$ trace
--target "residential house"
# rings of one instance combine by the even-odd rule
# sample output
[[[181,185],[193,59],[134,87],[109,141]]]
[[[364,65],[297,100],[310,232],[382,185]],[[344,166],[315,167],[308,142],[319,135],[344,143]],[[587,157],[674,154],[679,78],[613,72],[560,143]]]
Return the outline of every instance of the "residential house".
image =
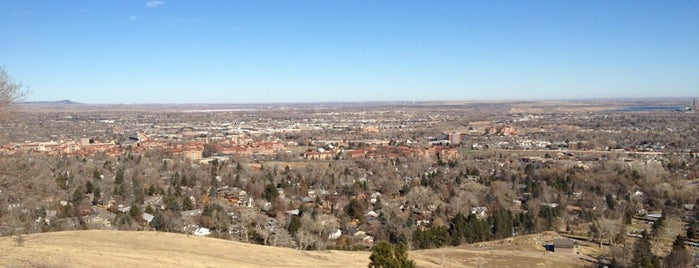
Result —
[[[575,241],[571,239],[567,238],[561,238],[559,239],[554,239],[552,243],[553,245],[553,252],[556,253],[568,254],[572,254],[574,253],[575,245]]]
[[[488,215],[488,208],[486,207],[474,207],[472,208],[471,209],[471,214],[477,215],[475,216],[479,219],[481,219],[486,218]]]

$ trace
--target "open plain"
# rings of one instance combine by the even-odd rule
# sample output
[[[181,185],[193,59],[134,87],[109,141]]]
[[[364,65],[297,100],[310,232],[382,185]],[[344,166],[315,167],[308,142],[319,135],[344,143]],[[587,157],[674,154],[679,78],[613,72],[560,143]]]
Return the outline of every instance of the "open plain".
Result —
[[[370,252],[362,251],[340,251],[332,250],[306,251],[249,244],[233,241],[171,233],[92,230],[44,233],[0,238],[0,266],[7,267],[364,267],[368,265]],[[410,251],[410,257],[415,259],[418,267],[580,267],[583,263],[574,255],[556,255],[546,251],[536,244],[545,239],[553,237],[554,233],[548,232],[540,235],[529,235],[506,240],[436,249]]]

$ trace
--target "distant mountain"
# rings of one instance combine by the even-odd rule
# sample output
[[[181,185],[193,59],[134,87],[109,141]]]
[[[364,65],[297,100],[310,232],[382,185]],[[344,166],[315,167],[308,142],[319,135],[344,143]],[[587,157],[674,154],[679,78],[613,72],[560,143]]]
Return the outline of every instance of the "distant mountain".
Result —
[[[20,104],[31,105],[80,105],[83,103],[74,102],[70,100],[64,99],[66,100],[50,101],[36,101],[20,102]]]

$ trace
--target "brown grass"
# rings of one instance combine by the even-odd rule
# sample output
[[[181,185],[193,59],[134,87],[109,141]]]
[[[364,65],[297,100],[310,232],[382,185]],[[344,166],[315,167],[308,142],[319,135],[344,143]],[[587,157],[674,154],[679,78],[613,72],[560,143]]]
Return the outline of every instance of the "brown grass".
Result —
[[[21,267],[368,267],[370,252],[322,251],[301,251],[292,249],[270,247],[204,237],[197,237],[179,234],[154,232],[135,232],[91,230],[87,231],[72,231],[22,235],[23,242],[19,245],[17,237],[0,237],[0,266]],[[415,259],[419,267],[575,267],[582,264],[575,255],[561,256],[546,252],[538,244],[541,239],[530,236],[524,236],[520,238],[449,248],[410,251],[410,258]]]

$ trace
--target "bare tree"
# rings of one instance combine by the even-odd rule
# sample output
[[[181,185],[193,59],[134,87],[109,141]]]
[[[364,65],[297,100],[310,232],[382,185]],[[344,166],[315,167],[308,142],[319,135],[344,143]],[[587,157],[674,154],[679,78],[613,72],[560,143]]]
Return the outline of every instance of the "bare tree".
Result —
[[[436,208],[441,202],[441,201],[436,193],[430,190],[430,188],[422,186],[418,186],[410,190],[410,192],[406,195],[406,199],[410,202],[411,205],[421,210],[432,207]]]
[[[11,104],[18,101],[22,99],[27,94],[22,89],[23,85],[10,76],[3,67],[0,67],[0,115],[3,115]]]
[[[614,219],[609,219],[603,217],[595,222],[599,227],[601,235],[600,238],[600,248],[603,243],[602,240],[606,238],[609,240],[611,246],[615,245],[615,238],[619,234],[624,232],[624,226],[620,220]]]

